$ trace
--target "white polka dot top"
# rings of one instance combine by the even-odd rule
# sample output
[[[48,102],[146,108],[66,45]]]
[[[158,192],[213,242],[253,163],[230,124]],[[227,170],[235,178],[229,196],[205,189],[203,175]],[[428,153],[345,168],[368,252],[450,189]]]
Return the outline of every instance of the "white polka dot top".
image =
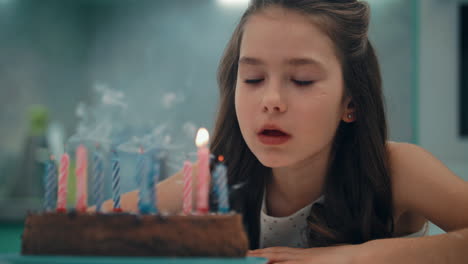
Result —
[[[315,201],[291,215],[284,217],[275,217],[269,216],[266,207],[265,193],[264,194],[260,216],[260,243],[259,248],[263,248],[279,246],[285,247],[308,248],[307,233],[306,234],[307,227],[307,223],[306,219],[310,212],[310,210],[313,204],[322,202],[324,197],[321,196]],[[418,237],[428,235],[428,224],[427,222],[420,231],[402,237]]]
[[[317,200],[289,216],[283,217],[273,217],[268,214],[266,208],[265,194],[264,194],[260,216],[260,248],[280,246],[302,248],[308,247],[308,244],[306,234],[307,223],[306,219],[310,212],[312,205],[323,200],[323,196],[319,197]]]

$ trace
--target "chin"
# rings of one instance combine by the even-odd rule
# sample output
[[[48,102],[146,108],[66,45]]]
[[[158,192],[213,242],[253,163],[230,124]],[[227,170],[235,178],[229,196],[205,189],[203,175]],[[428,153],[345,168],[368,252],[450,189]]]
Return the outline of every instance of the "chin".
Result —
[[[291,163],[286,160],[287,159],[276,157],[266,157],[258,156],[256,155],[257,158],[262,165],[266,167],[272,168],[276,168],[285,167],[289,165]]]

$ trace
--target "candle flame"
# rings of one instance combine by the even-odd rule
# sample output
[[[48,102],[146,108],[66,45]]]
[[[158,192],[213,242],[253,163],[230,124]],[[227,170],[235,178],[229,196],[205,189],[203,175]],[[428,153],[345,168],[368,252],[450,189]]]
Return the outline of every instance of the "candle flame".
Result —
[[[197,133],[196,140],[196,146],[198,147],[202,147],[207,145],[209,140],[209,133],[207,129],[205,128],[200,128]]]
[[[225,156],[221,155],[219,156],[218,157],[218,161],[223,162],[224,161],[224,157]]]

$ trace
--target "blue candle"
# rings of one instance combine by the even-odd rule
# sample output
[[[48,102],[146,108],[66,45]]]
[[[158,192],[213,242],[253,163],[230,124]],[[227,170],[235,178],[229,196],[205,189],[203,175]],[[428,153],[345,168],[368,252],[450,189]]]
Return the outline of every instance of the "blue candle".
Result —
[[[152,183],[149,181],[149,177],[150,173],[149,168],[149,163],[147,158],[144,153],[142,148],[140,148],[140,151],[137,164],[137,172],[136,177],[138,188],[139,188],[138,207],[141,214],[147,214],[152,211],[152,207],[148,199],[148,195],[151,195],[151,192],[148,193],[148,185]]]
[[[116,212],[120,212],[122,211],[120,203],[120,163],[118,155],[116,151],[112,151],[112,158],[111,162],[112,168],[112,184],[113,198],[114,206],[113,211]]]
[[[227,181],[227,171],[226,167],[222,162],[222,157],[221,155],[220,160],[221,162],[217,164],[214,170],[213,176],[215,183],[214,185],[216,196],[218,200],[218,212],[221,213],[227,213],[230,211],[229,200],[228,188]]]
[[[53,156],[52,155],[48,161],[46,161],[44,180],[43,178],[45,192],[44,193],[44,207],[45,211],[52,211],[55,207],[54,198],[54,194],[57,190],[57,172]]]
[[[103,159],[101,154],[97,151],[93,153],[93,188],[94,198],[96,206],[96,211],[99,212],[101,211],[101,208],[104,201],[104,196],[103,191],[104,193],[103,184],[104,180],[103,165]]]

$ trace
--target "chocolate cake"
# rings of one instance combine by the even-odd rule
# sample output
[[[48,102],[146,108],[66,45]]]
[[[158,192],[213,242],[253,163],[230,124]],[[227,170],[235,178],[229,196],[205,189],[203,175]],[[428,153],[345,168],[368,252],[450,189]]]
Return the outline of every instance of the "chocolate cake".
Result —
[[[242,224],[242,218],[240,214],[200,215],[191,215],[187,216],[177,215],[168,216],[152,215],[138,215],[122,213],[114,214],[86,213],[57,213],[46,213],[28,214],[22,239],[22,255],[72,255],[117,256],[171,256],[186,257],[190,256],[219,257],[244,257],[248,249],[248,240]]]

